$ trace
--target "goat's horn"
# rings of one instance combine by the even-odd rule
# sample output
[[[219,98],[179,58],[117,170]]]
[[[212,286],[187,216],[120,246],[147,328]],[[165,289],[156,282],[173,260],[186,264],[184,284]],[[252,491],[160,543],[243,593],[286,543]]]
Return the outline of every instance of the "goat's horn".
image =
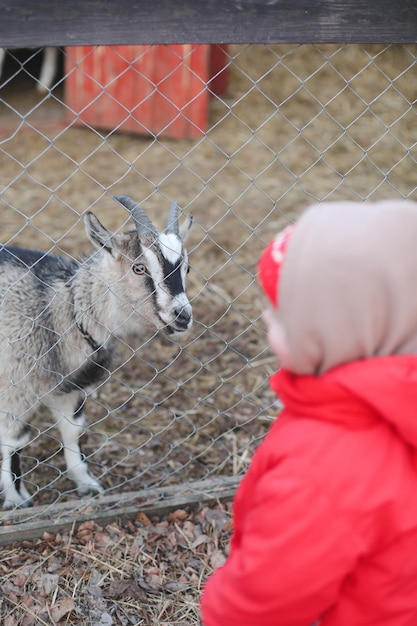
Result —
[[[148,233],[157,234],[157,230],[151,221],[141,207],[137,204],[130,198],[126,196],[114,196],[114,199],[120,203],[127,208],[130,212],[134,221],[136,226],[137,232],[139,236]]]
[[[179,236],[178,214],[179,208],[177,203],[172,203],[169,210],[166,230],[175,234]]]

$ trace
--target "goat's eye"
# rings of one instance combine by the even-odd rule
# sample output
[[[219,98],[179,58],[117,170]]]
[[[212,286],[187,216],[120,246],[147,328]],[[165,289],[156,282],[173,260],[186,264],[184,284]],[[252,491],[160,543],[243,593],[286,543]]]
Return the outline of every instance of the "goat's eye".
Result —
[[[147,269],[145,265],[141,264],[136,264],[132,266],[132,268],[133,272],[138,275],[142,275],[147,273]]]
[[[190,272],[190,267],[188,264],[186,271],[187,274],[191,273]]]

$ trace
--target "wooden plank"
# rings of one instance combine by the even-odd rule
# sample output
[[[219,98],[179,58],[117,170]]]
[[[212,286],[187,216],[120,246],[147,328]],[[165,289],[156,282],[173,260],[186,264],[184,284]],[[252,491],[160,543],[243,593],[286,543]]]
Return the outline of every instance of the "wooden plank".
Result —
[[[399,2],[388,0],[178,0],[138,0],[74,0],[64,3],[53,0],[16,0],[10,1],[0,0],[0,45],[4,47],[28,47],[82,45],[189,43],[316,43],[322,42],[355,43],[407,43],[417,41],[417,2],[410,0]]]
[[[74,502],[61,503],[56,505],[35,507],[31,509],[24,509],[2,514],[1,518],[4,525],[0,527],[0,545],[8,545],[26,540],[34,540],[42,537],[44,532],[57,533],[69,530],[80,523],[93,519],[97,524],[104,526],[116,520],[134,519],[139,512],[144,512],[150,517],[154,515],[163,516],[170,512],[179,508],[189,508],[201,503],[207,504],[232,499],[240,480],[237,476],[196,482],[188,485],[172,486],[164,489],[146,490],[121,494],[117,496],[101,496],[94,498],[86,498],[78,504]]]

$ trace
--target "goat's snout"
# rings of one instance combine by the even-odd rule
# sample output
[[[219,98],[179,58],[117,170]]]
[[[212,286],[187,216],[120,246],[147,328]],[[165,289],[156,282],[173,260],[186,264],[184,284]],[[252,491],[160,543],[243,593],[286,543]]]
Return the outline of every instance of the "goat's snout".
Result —
[[[191,325],[192,319],[191,307],[188,305],[177,308],[174,312],[176,325],[181,328],[187,329]]]
[[[174,335],[184,333],[190,329],[193,321],[191,305],[188,303],[174,306],[166,316],[159,316],[164,325],[165,332],[169,335]]]

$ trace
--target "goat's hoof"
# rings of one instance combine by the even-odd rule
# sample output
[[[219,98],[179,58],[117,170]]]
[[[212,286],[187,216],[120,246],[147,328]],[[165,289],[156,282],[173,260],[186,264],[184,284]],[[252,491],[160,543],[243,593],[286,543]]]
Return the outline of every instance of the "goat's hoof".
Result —
[[[79,497],[92,496],[101,494],[104,490],[102,486],[98,481],[94,480],[94,482],[82,484],[77,487],[77,492]]]
[[[23,508],[32,507],[33,505],[31,496],[23,497],[16,493],[16,496],[6,497],[3,503],[3,508],[6,509]]]

